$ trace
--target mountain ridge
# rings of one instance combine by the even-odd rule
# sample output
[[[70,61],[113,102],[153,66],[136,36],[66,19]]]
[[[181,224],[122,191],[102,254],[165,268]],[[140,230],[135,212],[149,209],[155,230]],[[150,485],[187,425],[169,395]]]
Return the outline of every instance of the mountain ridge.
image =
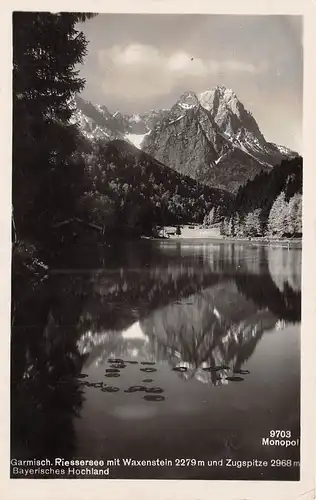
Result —
[[[222,85],[198,94],[191,91],[183,93],[175,104],[169,109],[153,110],[140,114],[124,114],[118,111],[110,113],[107,107],[102,105],[94,105],[77,96],[74,105],[75,110],[72,122],[77,124],[84,135],[91,140],[99,139],[109,141],[119,139],[124,140],[143,150],[165,165],[204,184],[235,193],[239,187],[262,171],[268,171],[285,159],[294,157],[298,154],[285,147],[266,141],[252,113],[246,109],[233,91]]]

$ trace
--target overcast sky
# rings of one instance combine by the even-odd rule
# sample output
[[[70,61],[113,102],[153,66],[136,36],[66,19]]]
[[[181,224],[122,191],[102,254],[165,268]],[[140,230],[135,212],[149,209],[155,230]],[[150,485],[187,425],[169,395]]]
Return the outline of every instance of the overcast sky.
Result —
[[[80,26],[89,42],[88,53],[80,70],[87,83],[81,96],[94,103],[105,104],[111,111],[140,112],[155,108],[168,108],[173,105],[182,93],[189,90],[199,93],[218,85],[224,85],[234,90],[247,109],[252,112],[267,140],[290,147],[298,152],[302,151],[302,87],[303,81],[302,19],[296,16],[259,16],[177,15],[101,14]]]

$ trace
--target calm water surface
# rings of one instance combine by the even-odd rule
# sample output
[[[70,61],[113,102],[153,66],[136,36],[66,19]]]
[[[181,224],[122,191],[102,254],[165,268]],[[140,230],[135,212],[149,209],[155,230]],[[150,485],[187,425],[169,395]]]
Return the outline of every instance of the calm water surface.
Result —
[[[17,286],[13,296],[12,361],[12,419],[11,456],[17,458],[61,457],[66,458],[119,459],[120,465],[110,467],[110,478],[275,479],[299,480],[299,446],[281,447],[262,445],[262,438],[269,437],[270,430],[289,430],[293,440],[299,438],[300,382],[301,249],[257,246],[252,244],[156,242],[143,241],[119,246],[70,248],[46,281],[33,290],[31,284]],[[128,467],[122,465],[122,458],[142,459],[170,459],[173,465],[162,467]],[[225,465],[228,457],[233,462],[243,460],[268,460],[268,466],[249,468]],[[274,467],[274,459],[291,460],[293,465]],[[189,466],[179,465],[178,458],[194,459]]]

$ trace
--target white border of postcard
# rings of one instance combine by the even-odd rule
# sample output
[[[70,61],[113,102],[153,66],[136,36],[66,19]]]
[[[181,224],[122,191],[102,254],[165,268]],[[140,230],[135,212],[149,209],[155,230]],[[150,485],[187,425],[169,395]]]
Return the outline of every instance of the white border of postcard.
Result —
[[[109,498],[116,500],[130,499],[143,500],[287,500],[310,500],[315,498],[315,458],[316,454],[315,439],[316,417],[315,411],[316,389],[315,379],[316,369],[316,325],[316,280],[316,160],[316,0],[110,0],[99,1],[67,0],[43,1],[35,0],[6,0],[1,2],[0,43],[2,72],[0,84],[1,114],[1,167],[0,198],[1,244],[0,248],[1,270],[1,293],[0,314],[2,343],[1,350],[1,392],[0,417],[1,421],[0,486],[3,500],[82,500],[95,500]],[[54,11],[77,11],[123,13],[177,13],[279,15],[303,15],[304,47],[304,89],[303,150],[304,172],[303,201],[303,262],[302,275],[303,297],[301,343],[302,348],[301,369],[301,480],[297,482],[254,481],[118,480],[42,480],[10,479],[9,447],[10,429],[10,314],[11,204],[11,77],[12,61],[11,20],[12,10]]]

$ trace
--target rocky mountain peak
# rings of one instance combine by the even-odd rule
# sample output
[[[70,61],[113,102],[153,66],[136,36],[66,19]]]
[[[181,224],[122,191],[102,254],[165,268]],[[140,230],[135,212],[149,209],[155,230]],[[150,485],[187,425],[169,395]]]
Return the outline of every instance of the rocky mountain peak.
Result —
[[[200,105],[197,95],[192,91],[187,92],[183,93],[175,104],[170,110],[165,117],[164,121],[162,122],[162,126],[174,123],[176,121],[178,121],[187,116],[191,116],[192,117],[195,112],[199,109]],[[160,123],[158,126],[160,127]]]
[[[181,95],[181,96],[177,102],[176,105],[184,110],[186,110],[194,108],[198,106],[199,105],[199,101],[197,95],[192,91],[188,91]]]
[[[197,95],[191,91],[183,94],[172,108],[166,118],[153,129],[144,140],[142,146],[143,150],[165,164],[202,182],[209,185],[234,192],[242,184],[256,175],[263,170],[269,170],[288,156],[288,152],[266,141],[251,113],[246,109],[233,90],[221,85]]]
[[[214,88],[199,94],[198,99],[200,103],[204,108],[208,110],[216,113],[219,107],[223,105],[234,113],[239,114],[243,106],[232,89],[229,89],[222,85],[221,85]]]
[[[203,108],[209,111],[214,121],[221,129],[223,133],[229,137],[238,137],[236,138],[252,135],[252,140],[263,144],[266,142],[255,120],[250,112],[246,110],[241,102],[233,91],[222,85],[199,94],[198,98],[200,103]]]
[[[105,105],[96,104],[95,106],[98,111],[107,119],[112,117],[111,113]]]

